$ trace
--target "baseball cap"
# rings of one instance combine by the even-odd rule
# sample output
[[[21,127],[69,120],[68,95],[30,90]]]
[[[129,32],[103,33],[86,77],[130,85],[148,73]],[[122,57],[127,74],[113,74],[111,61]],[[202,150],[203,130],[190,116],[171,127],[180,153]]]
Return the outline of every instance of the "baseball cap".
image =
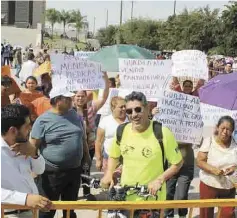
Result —
[[[60,89],[58,90],[53,89],[50,93],[49,95],[50,99],[54,98],[58,96],[71,97],[75,96],[75,94],[71,92],[64,90]]]

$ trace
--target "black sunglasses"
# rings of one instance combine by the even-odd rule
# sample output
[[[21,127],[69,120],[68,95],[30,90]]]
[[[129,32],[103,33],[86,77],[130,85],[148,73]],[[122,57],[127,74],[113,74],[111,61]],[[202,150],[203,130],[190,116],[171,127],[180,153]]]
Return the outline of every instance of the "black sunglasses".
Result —
[[[133,112],[134,111],[137,113],[141,113],[143,111],[142,107],[137,107],[133,108],[130,108],[126,109],[126,113],[129,115],[131,115]]]

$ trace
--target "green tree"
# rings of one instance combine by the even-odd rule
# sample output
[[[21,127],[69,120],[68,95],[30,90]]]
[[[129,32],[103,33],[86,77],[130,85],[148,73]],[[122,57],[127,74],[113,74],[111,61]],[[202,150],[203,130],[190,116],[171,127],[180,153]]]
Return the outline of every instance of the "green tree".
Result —
[[[225,55],[233,56],[237,56],[237,2],[230,2],[230,4],[226,6],[225,10],[223,11],[221,19],[222,19],[222,37],[219,43],[222,45],[224,52]]]
[[[60,12],[59,13],[59,20],[63,25],[64,31],[64,35],[65,33],[65,28],[67,24],[71,22],[71,16],[70,12],[63,10]]]
[[[59,22],[59,13],[56,9],[52,8],[48,9],[47,9],[45,14],[46,16],[47,21],[49,21],[51,25],[52,31],[52,39],[53,37],[54,27],[55,23]]]
[[[78,41],[79,34],[81,30],[81,29],[86,28],[88,28],[88,21],[86,19],[87,17],[86,16],[82,16],[80,10],[73,10],[71,13],[71,17],[70,21],[71,21],[73,27],[76,28],[76,37]]]
[[[101,46],[107,46],[111,45],[116,44],[117,35],[118,31],[118,27],[113,25],[109,25],[107,28],[103,28],[99,29],[96,35],[96,39],[98,39],[100,43]]]

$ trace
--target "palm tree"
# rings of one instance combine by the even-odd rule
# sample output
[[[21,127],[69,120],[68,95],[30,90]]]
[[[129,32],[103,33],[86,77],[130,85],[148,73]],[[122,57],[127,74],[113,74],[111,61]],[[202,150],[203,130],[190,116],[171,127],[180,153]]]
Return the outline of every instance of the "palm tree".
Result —
[[[71,14],[71,20],[70,20],[72,24],[70,25],[73,26],[75,29],[76,27],[76,37],[78,41],[78,39],[79,33],[82,28],[88,28],[88,21],[86,19],[87,17],[86,16],[82,16],[79,10],[73,10]]]
[[[56,9],[52,8],[51,9],[47,9],[46,12],[46,19],[50,22],[52,30],[52,37],[53,39],[53,34],[54,24],[59,21],[59,13]]]
[[[63,10],[60,12],[59,13],[59,20],[62,24],[63,22],[64,34],[67,33],[65,32],[65,28],[68,23],[70,23],[71,19],[71,15],[70,12]]]

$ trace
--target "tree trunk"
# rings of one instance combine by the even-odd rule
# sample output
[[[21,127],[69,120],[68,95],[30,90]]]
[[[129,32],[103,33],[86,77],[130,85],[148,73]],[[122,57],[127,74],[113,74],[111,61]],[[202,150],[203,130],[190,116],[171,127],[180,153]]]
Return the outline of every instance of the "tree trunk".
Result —
[[[52,30],[52,34],[51,38],[53,39],[53,32],[54,24],[52,22],[51,26]]]
[[[67,22],[63,21],[64,32],[64,36],[66,34],[65,29],[66,23]]]

